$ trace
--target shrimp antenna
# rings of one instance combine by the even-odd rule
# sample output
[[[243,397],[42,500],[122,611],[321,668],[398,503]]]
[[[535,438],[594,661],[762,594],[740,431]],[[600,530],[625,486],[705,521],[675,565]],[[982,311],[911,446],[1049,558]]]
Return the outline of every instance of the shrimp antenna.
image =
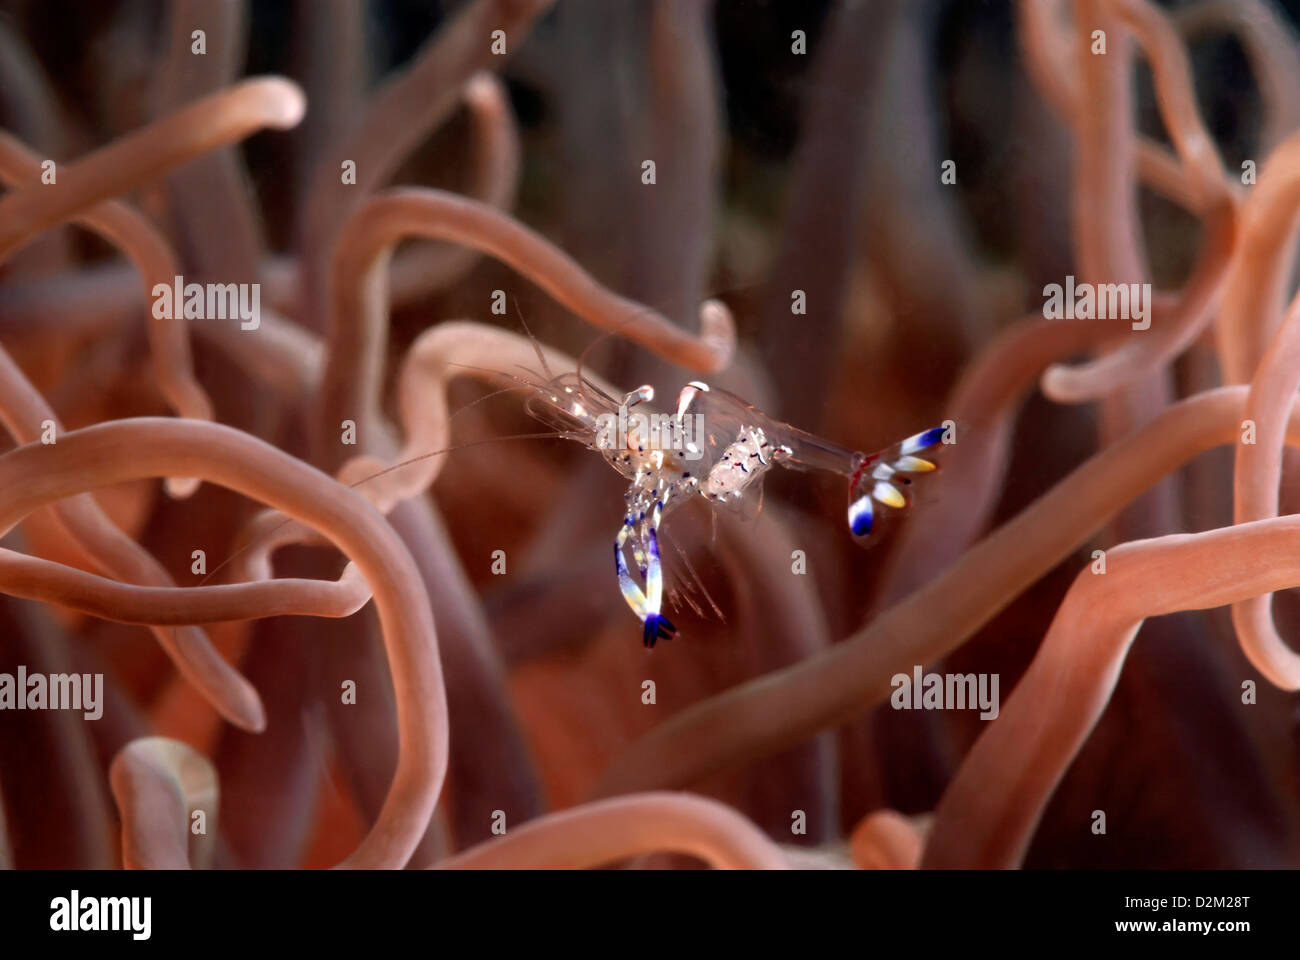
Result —
[[[540,432],[480,438],[460,443],[448,447],[426,452],[407,459],[347,484],[349,488],[354,488],[415,463],[440,455],[484,444],[504,441],[534,439],[566,439],[569,435],[560,431]]]
[[[355,488],[401,468],[437,455],[449,453],[469,447],[492,442],[525,439],[572,439],[571,435],[558,431],[487,437],[463,442],[412,457],[348,484],[348,488]],[[464,364],[451,363],[447,365],[493,374],[510,380],[517,384],[492,391],[465,404],[449,414],[449,421],[470,408],[492,397],[526,388],[535,388],[536,385],[520,377],[501,371]],[[203,585],[230,563],[258,543],[255,539],[236,550],[204,576],[199,585]],[[265,533],[260,539],[267,539],[294,520],[286,518],[283,522]]]
[[[452,361],[447,361],[445,366],[488,374],[513,381],[522,386],[505,387],[495,393],[515,391],[524,387],[537,389],[540,385],[523,377],[497,369]],[[533,372],[521,365],[518,367],[526,373]]]
[[[548,389],[547,384],[539,383],[532,379],[533,371],[519,364],[519,369],[529,376],[521,376],[497,369],[448,361],[447,366],[486,374],[512,381],[515,385],[504,387],[476,399],[458,409],[456,413],[496,395],[523,390],[530,390],[535,391]],[[605,396],[604,392],[598,390],[601,396]]]
[[[579,384],[587,386],[596,394],[612,402],[617,402],[614,398],[607,395],[594,384],[584,378],[582,371],[584,364],[590,352],[598,345],[618,333],[636,317],[632,316],[620,322],[614,327],[606,331],[591,341],[582,351],[577,359],[576,374]]]
[[[436,456],[483,444],[504,441],[534,439],[567,439],[570,435],[557,431],[544,432],[488,437],[468,441],[424,453],[407,459],[347,484],[347,488],[354,489],[385,475],[420,461]],[[268,539],[284,527],[296,521],[292,518],[286,518],[282,522],[255,539],[237,549],[211,570],[199,582],[200,586],[204,585],[225,567],[263,540]]]
[[[554,375],[548,365],[543,352],[538,341],[530,331],[516,296],[513,300],[521,324],[535,352],[540,365],[548,380],[554,380]]]

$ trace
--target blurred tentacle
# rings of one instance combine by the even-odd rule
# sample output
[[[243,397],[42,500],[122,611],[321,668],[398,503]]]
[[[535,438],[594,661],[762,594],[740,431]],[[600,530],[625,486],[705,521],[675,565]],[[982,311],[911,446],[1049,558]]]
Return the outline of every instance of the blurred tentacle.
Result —
[[[870,94],[883,83],[889,23],[900,16],[898,4],[856,3],[839,4],[826,28],[827,34],[815,65],[815,81],[809,84],[808,120],[796,150],[785,209],[781,248],[769,275],[765,305],[760,318],[760,343],[783,345],[781,363],[769,363],[783,407],[775,413],[814,430],[822,413],[819,395],[807,385],[825,381],[830,371],[848,306],[849,282],[857,245],[858,218],[866,188],[868,150],[871,134]],[[822,319],[820,336],[793,338],[789,334],[797,319],[792,313],[791,298],[795,290],[804,290],[814,316]],[[845,104],[855,105],[846,114]]]
[[[871,134],[868,143],[868,175],[873,201],[867,206],[863,224],[867,253],[879,270],[897,326],[898,348],[906,356],[927,355],[926,381],[948,380],[971,350],[991,335],[993,320],[966,224],[951,187],[941,183],[938,174],[945,153],[937,123],[931,117],[938,94],[931,64],[936,2],[896,1],[877,6],[893,15],[880,15],[876,28],[886,35],[882,73],[870,96]]]
[[[45,158],[65,156],[69,146],[64,115],[48,77],[26,43],[0,21],[0,126],[43,152]],[[67,231],[55,230],[17,254],[9,264],[11,272],[29,277],[47,275],[68,263],[72,254]]]
[[[301,93],[295,85],[281,78],[250,79],[190,104],[71,163],[59,171],[56,191],[45,184],[33,184],[0,197],[0,258],[7,257],[42,231],[74,217],[78,212],[130,190],[209,151],[245,138],[262,128],[282,129],[296,125],[306,107]]]
[[[392,249],[407,236],[446,240],[478,248],[512,266],[590,323],[611,330],[691,369],[711,371],[725,367],[734,349],[735,333],[731,315],[719,301],[707,301],[700,308],[700,335],[688,335],[662,315],[605,289],[564,253],[537,234],[490,207],[453,194],[427,189],[392,189],[372,198],[345,226],[333,263],[326,366],[318,403],[317,456],[327,468],[336,467],[343,454],[335,440],[342,420],[354,420],[362,437],[378,423],[378,410],[388,329],[387,268]]]
[[[111,805],[91,739],[92,723],[81,712],[62,710],[7,710],[0,732],[0,787],[3,791],[12,865],[22,869],[110,869],[117,864]],[[15,677],[20,664],[31,673],[68,673],[73,665],[68,642],[61,627],[47,611],[22,602],[0,597],[0,671]],[[111,677],[104,677],[104,687],[111,683]]]
[[[224,805],[222,832],[238,869],[288,869],[299,865],[318,800],[324,762],[321,739],[309,708],[312,696],[303,662],[314,663],[319,654],[319,626],[296,618],[270,618],[250,624],[247,651],[240,666],[264,694],[267,715],[264,729],[256,735],[238,729],[222,728],[212,757],[219,773]]]
[[[428,41],[405,72],[388,80],[371,99],[360,119],[343,139],[326,150],[317,166],[306,197],[306,211],[298,244],[302,257],[303,316],[308,324],[320,324],[326,315],[331,257],[344,225],[357,208],[392,176],[404,158],[450,115],[466,82],[479,70],[489,69],[504,59],[491,54],[491,32],[497,30],[505,31],[508,54],[521,47],[535,18],[551,5],[552,0],[472,0],[456,17]],[[344,184],[340,171],[347,162],[355,163],[355,182]]]
[[[359,867],[400,866],[406,862],[427,826],[446,771],[447,749],[446,700],[429,602],[409,554],[380,515],[364,501],[325,476],[263,442],[232,429],[198,421],[142,418],[117,421],[67,433],[54,445],[28,444],[0,457],[0,482],[10,494],[0,508],[0,530],[7,529],[43,504],[95,487],[176,471],[208,479],[258,499],[322,530],[358,565],[375,595],[397,697],[401,749],[393,783],[376,825],[346,863]]]
[[[463,97],[470,112],[474,140],[470,181],[467,194],[482,203],[507,212],[512,206],[519,186],[521,159],[519,138],[505,85],[494,75],[485,72],[474,75],[466,85]],[[449,287],[471,270],[480,258],[480,251],[457,245],[418,245],[412,249],[396,254],[393,259],[390,279],[392,304],[396,306]]]
[[[122,860],[126,869],[186,869],[209,865],[217,823],[219,791],[215,769],[204,756],[185,744],[158,736],[132,741],[116,755],[108,776],[122,821]],[[204,833],[191,831],[194,814],[203,814]]]
[[[784,869],[787,865],[782,852],[750,822],[723,804],[687,794],[648,793],[587,804],[539,818],[436,865],[439,869],[592,868],[650,852],[673,851],[697,857],[717,868],[744,869]]]
[[[971,751],[938,808],[922,865],[927,867],[1010,868],[1019,865],[1052,791],[1105,709],[1133,641],[1145,618],[1182,610],[1203,609],[1300,584],[1300,569],[1295,548],[1300,529],[1300,517],[1286,517],[1233,526],[1199,534],[1172,536],[1123,544],[1108,551],[1107,574],[1097,575],[1085,568],[1074,582],[1030,668],[1000,712]]]
[[[1268,156],[1244,205],[1239,242],[1225,288],[1216,331],[1219,356],[1225,382],[1238,383],[1252,380],[1268,345],[1280,325],[1291,276],[1300,225],[1300,133],[1293,134]]]
[[[228,282],[255,282],[264,252],[260,219],[253,202],[252,189],[236,149],[228,147],[201,157],[170,174],[164,183],[175,232],[187,265],[201,277]],[[162,115],[234,83],[242,70],[245,54],[248,14],[246,0],[176,0],[167,7],[170,35],[160,69],[156,73],[155,110]],[[192,52],[194,30],[204,30],[205,52],[200,56]]]
[[[679,326],[690,327],[696,306],[704,297],[713,246],[719,155],[720,96],[711,34],[713,0],[667,0],[649,6],[647,70],[649,74],[645,156],[657,159],[655,189],[638,191],[632,229],[643,252],[630,289],[631,297],[652,303]]]
[[[874,812],[863,818],[854,829],[849,841],[850,854],[855,864],[862,869],[914,869],[919,867],[930,817],[908,818],[893,810],[883,809]]]
[[[92,207],[76,218],[76,222],[97,232],[131,259],[145,294],[144,303],[150,302],[155,284],[171,286],[180,269],[167,240],[142,216],[121,202],[109,201]],[[159,317],[150,310],[148,328],[153,359],[153,369],[161,391],[179,415],[208,420],[213,418],[212,402],[194,375],[187,322],[183,316]],[[0,132],[0,177],[9,187],[38,182],[41,174],[41,158],[13,137]],[[181,493],[192,489],[192,484],[181,484]]]
[[[225,718],[246,729],[260,729],[265,711],[255,689],[217,654],[203,631],[190,627],[177,629],[155,628],[154,635],[182,674],[201,691]],[[52,515],[70,540],[74,541],[105,571],[122,580],[154,586],[169,586],[173,582],[165,569],[152,556],[113,524],[92,496],[75,496],[54,506]],[[47,424],[51,424],[60,443],[65,435],[53,411],[0,347],[0,418],[11,435],[22,444],[39,440]]]
[[[1264,108],[1264,124],[1260,139],[1261,153],[1268,153],[1300,125],[1300,103],[1292,94],[1300,85],[1300,39],[1283,14],[1271,0],[1199,0],[1172,12],[1173,22],[1190,41],[1216,29],[1232,31],[1238,36],[1251,63]]]
[[[293,193],[294,230],[297,237],[307,237],[307,220],[311,215],[310,190],[313,173],[332,144],[337,143],[357,120],[365,102],[368,61],[366,46],[366,5],[350,0],[293,0],[292,56],[311,108],[292,137],[294,174],[289,185]],[[295,264],[294,291],[300,279]]]
[[[930,663],[954,650],[1029,585],[1063,559],[1117,511],[1197,453],[1237,438],[1246,396],[1245,387],[1218,389],[1177,403],[1119,443],[1107,447],[1020,514],[970,549],[946,572],[825,653],[740,686],[679,713],[625,752],[603,777],[596,795],[607,795],[658,786],[681,786],[711,772],[787,747],[884,699],[891,691],[891,676]],[[1300,412],[1293,409],[1287,432],[1287,444],[1300,445]]]
[[[1161,326],[1145,337],[1130,337],[1128,343],[1107,353],[1100,359],[1075,368],[1053,368],[1044,376],[1044,392],[1053,398],[1072,402],[1099,397],[1140,376],[1148,376],[1192,342],[1209,320],[1236,245],[1236,197],[1228,187],[1223,164],[1212,139],[1199,117],[1188,59],[1171,23],[1154,8],[1133,0],[1114,0],[1112,6],[1145,51],[1154,73],[1161,116],[1177,150],[1194,206],[1204,220],[1202,252],[1173,314],[1162,318]]]
[[[1295,299],[1263,358],[1251,383],[1244,413],[1246,422],[1254,426],[1253,442],[1237,443],[1235,450],[1234,477],[1234,520],[1237,524],[1274,518],[1278,515],[1286,442],[1287,421],[1300,381],[1300,299]],[[1231,617],[1239,641],[1251,664],[1274,684],[1286,690],[1300,690],[1300,655],[1285,642],[1274,623],[1271,593],[1234,603]]]
[[[820,601],[809,577],[795,575],[790,564],[798,542],[785,518],[769,510],[755,529],[730,520],[721,524],[717,548],[729,571],[737,608],[742,611],[742,637],[765,637],[760,646],[743,654],[753,675],[762,675],[822,653],[830,647],[831,639]],[[816,844],[837,838],[839,821],[838,758],[835,735],[828,730],[816,738],[756,764],[749,774],[752,787],[748,808],[757,823],[773,834],[790,829],[792,810],[803,810],[807,815],[802,844]]]
[[[458,560],[440,516],[427,498],[414,498],[397,505],[389,519],[410,550],[428,590],[436,614],[444,666],[448,679],[448,706],[452,733],[449,773],[450,824],[457,848],[464,848],[490,837],[493,811],[504,810],[510,823],[529,821],[543,812],[543,800],[534,765],[509,695],[504,668],[483,611]]]
[[[1072,174],[1071,195],[1074,240],[1079,280],[1090,284],[1141,283],[1149,279],[1149,266],[1141,239],[1137,213],[1137,143],[1131,78],[1134,60],[1133,41],[1123,25],[1122,13],[1108,0],[1072,0],[1075,25],[1074,60],[1081,82],[1080,107],[1073,130],[1078,161]],[[1107,445],[1146,423],[1173,399],[1169,371],[1156,370],[1101,402],[1099,421],[1101,444]],[[1171,483],[1161,483],[1115,521],[1124,538],[1167,532],[1178,527],[1177,492]],[[1107,44],[1105,56],[1093,55],[1095,30],[1102,30]]]

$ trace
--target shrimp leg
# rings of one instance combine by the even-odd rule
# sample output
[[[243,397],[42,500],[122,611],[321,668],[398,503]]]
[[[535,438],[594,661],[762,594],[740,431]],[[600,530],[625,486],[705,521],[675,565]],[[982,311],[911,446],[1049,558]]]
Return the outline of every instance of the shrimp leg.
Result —
[[[630,512],[625,518],[614,545],[616,572],[623,597],[633,612],[643,623],[643,642],[646,647],[653,647],[659,638],[672,638],[677,628],[661,613],[663,597],[663,574],[657,535],[657,528],[661,519],[662,501],[656,501],[649,517],[643,512],[635,516]],[[632,543],[634,558],[640,568],[645,584],[644,592],[633,578],[628,567],[625,552],[629,539]]]

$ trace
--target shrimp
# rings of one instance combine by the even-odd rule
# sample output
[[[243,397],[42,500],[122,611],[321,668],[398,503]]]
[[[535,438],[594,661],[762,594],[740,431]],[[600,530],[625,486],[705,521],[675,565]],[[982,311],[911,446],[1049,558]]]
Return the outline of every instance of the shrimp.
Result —
[[[624,518],[614,541],[615,574],[624,600],[643,626],[643,644],[648,648],[676,634],[676,628],[663,613],[663,574],[658,532],[668,514],[697,494],[716,506],[751,518],[759,509],[763,476],[774,466],[835,472],[848,480],[847,525],[852,536],[863,545],[875,542],[888,516],[900,514],[912,503],[908,492],[914,478],[934,472],[939,465],[928,457],[942,444],[955,442],[956,425],[951,421],[910,436],[891,447],[870,455],[844,448],[771,417],[730,392],[694,380],[680,391],[675,414],[647,414],[638,409],[654,400],[654,387],[645,384],[616,401],[584,379],[579,371],[539,383],[514,378],[534,388],[524,407],[530,414],[562,435],[600,451],[610,465],[629,480]],[[633,576],[629,556],[641,579]]]
[[[642,624],[642,643],[649,649],[678,632],[663,610],[665,587],[660,531],[667,516],[697,495],[715,507],[751,520],[761,508],[763,478],[773,467],[834,472],[848,482],[847,526],[854,539],[867,546],[879,539],[887,520],[909,508],[912,479],[935,471],[938,465],[929,456],[941,445],[955,442],[956,425],[951,421],[913,435],[887,449],[869,455],[843,447],[771,417],[734,394],[697,380],[680,390],[675,413],[646,412],[656,395],[653,386],[643,385],[616,400],[582,374],[582,358],[573,373],[553,374],[541,349],[529,333],[544,377],[526,369],[520,374],[468,367],[514,383],[505,390],[525,392],[524,410],[550,430],[506,439],[556,437],[576,441],[601,454],[609,465],[629,481],[623,519],[614,540],[615,575],[624,601]],[[421,454],[349,483],[354,488],[425,459],[458,449],[454,447]],[[250,542],[208,574],[205,581],[252,546]]]

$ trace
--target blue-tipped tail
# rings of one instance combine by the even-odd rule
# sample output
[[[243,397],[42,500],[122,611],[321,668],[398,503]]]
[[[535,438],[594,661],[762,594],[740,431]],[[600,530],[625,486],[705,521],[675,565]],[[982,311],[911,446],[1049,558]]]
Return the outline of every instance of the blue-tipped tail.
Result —
[[[848,521],[852,534],[857,537],[866,537],[871,533],[874,521],[874,509],[870,495],[864,495],[850,503],[848,511]]]
[[[955,425],[950,421],[945,421],[946,426],[934,427],[908,437],[896,445],[869,456],[861,455],[849,484],[848,526],[856,540],[864,546],[879,539],[883,529],[908,508],[912,501],[911,491],[916,480],[937,470],[939,465],[927,457],[938,456],[943,445],[956,441]]]
[[[898,452],[902,455],[913,455],[940,444],[944,438],[946,429],[943,425],[923,431],[904,440],[898,446]]]

